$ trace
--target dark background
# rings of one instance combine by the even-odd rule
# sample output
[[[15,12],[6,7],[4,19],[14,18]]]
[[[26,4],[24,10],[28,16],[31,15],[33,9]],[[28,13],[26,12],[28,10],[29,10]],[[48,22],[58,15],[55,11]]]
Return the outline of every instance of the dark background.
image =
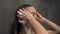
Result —
[[[24,4],[31,4],[37,8],[37,11],[38,9],[40,13],[45,17],[50,20],[54,22],[60,26],[60,0],[0,0],[0,34],[13,34],[11,33],[14,29],[14,26],[16,26],[14,22],[15,18],[15,15],[16,9],[19,5]],[[47,28],[48,28],[48,27],[47,26]]]

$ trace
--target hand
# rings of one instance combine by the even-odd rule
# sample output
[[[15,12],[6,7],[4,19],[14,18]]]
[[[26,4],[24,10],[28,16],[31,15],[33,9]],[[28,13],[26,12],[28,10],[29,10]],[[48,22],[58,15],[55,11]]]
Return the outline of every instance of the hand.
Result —
[[[40,21],[43,21],[43,17],[44,18],[40,13],[36,12],[37,16],[36,14],[36,19]]]
[[[27,18],[26,19],[31,20],[33,18],[34,18],[33,15],[31,13],[29,13],[30,12],[24,9],[22,10],[21,8],[20,11],[17,11],[18,13],[20,15],[21,12],[22,12],[22,15]],[[22,11],[20,12],[20,11]]]

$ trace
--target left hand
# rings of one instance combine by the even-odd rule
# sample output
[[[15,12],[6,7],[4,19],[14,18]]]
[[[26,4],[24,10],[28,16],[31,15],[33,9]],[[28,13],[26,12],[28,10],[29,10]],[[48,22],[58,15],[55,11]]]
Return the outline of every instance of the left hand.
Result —
[[[44,17],[38,12],[36,12],[36,19],[39,21],[43,21],[44,19],[43,20]]]

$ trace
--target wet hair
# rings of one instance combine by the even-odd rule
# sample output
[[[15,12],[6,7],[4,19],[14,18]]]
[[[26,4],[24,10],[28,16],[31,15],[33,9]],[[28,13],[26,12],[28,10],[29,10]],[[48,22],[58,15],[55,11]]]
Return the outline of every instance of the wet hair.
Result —
[[[19,9],[26,8],[31,6],[33,5],[26,4],[22,4],[24,5],[20,5],[17,9],[16,11],[19,11]]]
[[[20,5],[16,10],[16,14],[15,16],[16,16],[17,28],[17,34],[20,34],[18,33],[22,31],[20,31],[23,27],[22,23],[19,23],[18,20],[17,13],[18,15],[17,11],[19,11],[19,9],[26,8],[31,6],[33,5],[26,4],[22,4],[24,5]]]

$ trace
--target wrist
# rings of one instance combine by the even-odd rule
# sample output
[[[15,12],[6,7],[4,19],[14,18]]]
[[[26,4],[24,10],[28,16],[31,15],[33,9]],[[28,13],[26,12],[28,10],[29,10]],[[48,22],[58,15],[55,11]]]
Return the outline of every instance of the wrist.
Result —
[[[35,19],[36,18],[31,17],[27,20],[31,21]]]
[[[44,18],[42,18],[45,23],[51,22],[50,21],[43,17]]]

